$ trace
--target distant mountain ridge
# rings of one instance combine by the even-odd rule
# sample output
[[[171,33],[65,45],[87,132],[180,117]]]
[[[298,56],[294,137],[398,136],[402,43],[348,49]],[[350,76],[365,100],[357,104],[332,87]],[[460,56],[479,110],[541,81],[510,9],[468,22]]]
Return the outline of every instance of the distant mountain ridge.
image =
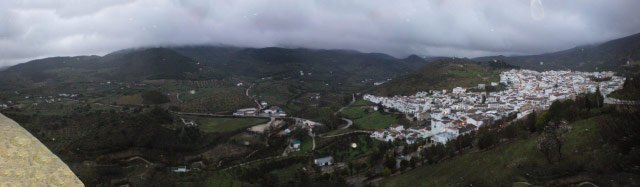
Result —
[[[223,76],[227,76],[231,74],[253,77],[267,77],[271,76],[280,77],[286,77],[297,76],[301,72],[312,78],[332,80],[362,81],[356,79],[391,77],[401,74],[412,72],[415,67],[420,67],[426,65],[427,61],[406,61],[381,53],[364,53],[348,50],[331,50],[309,49],[298,48],[294,49],[270,47],[257,49],[255,48],[241,48],[219,47],[205,46],[207,47],[176,47],[172,49],[184,55],[197,60],[202,63],[215,72]]]
[[[567,69],[587,71],[603,70],[628,71],[628,68],[635,68],[629,66],[637,65],[640,60],[640,33],[636,34],[602,43],[600,44],[576,47],[566,50],[555,52],[536,55],[514,56],[493,56],[474,58],[473,60],[481,61],[502,60],[507,62],[524,68],[538,70],[554,70]]]
[[[0,75],[0,82],[28,82],[90,80],[102,79],[125,80],[164,79],[220,79],[234,76],[239,77],[257,78],[270,77],[281,79],[304,76],[308,80],[324,81],[328,84],[339,84],[357,82],[378,81],[394,78],[415,72],[434,61],[443,61],[450,57],[421,57],[415,54],[402,59],[381,53],[366,53],[350,50],[333,50],[296,48],[296,49],[272,47],[262,48],[250,48],[215,46],[183,46],[174,47],[127,49],[114,52],[104,56],[53,57],[35,60],[5,68]],[[557,70],[566,69],[590,71],[599,70],[612,70],[622,72],[638,72],[640,61],[640,33],[600,44],[578,47],[562,51],[537,55],[515,56],[492,56],[476,58],[469,60],[483,62],[499,61],[523,68],[537,70]]]
[[[243,77],[249,79],[257,79],[267,77],[278,79],[301,78],[305,80],[325,84],[364,84],[368,81],[377,81],[410,73],[430,62],[420,57],[414,56],[404,59],[400,59],[381,53],[364,53],[348,50],[293,49],[272,47],[264,48],[246,48],[211,46],[191,46],[183,47],[144,48],[119,50],[103,56],[54,57],[34,60],[7,68],[0,76],[0,85],[45,82],[68,82],[102,80],[134,80],[157,79],[181,79],[198,80],[221,79],[232,77]]]
[[[118,52],[106,55],[102,57],[98,56],[55,57],[35,60],[10,67],[3,72],[17,76],[24,76],[24,78],[37,82],[60,77],[56,70],[64,70],[68,73],[83,73],[92,74],[102,78],[119,80],[136,79],[143,79],[156,77],[179,78],[183,78],[185,73],[193,73],[198,71],[198,67],[192,59],[183,56],[171,50],[159,48],[150,48],[148,49],[135,50],[127,53],[120,53]]]
[[[388,96],[399,95],[410,95],[420,91],[439,89],[450,89],[457,86],[472,87],[478,84],[498,81],[498,76],[500,70],[519,68],[538,70],[568,70],[566,69],[585,71],[608,70],[616,71],[623,74],[637,74],[640,64],[640,33],[596,45],[577,47],[562,51],[537,55],[517,56],[490,56],[471,59],[461,58],[438,58],[432,63],[414,73],[403,76],[373,88],[371,92],[375,94]],[[407,59],[415,59],[414,56]]]

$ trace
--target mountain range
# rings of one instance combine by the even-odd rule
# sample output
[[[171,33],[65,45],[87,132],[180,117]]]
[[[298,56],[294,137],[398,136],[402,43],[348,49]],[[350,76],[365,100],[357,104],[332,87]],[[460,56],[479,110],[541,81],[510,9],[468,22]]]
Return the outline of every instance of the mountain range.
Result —
[[[130,81],[161,79],[207,80],[215,79],[219,80],[238,79],[252,82],[256,80],[267,78],[273,80],[293,80],[306,81],[309,86],[320,85],[330,85],[339,90],[346,88],[354,88],[359,91],[364,85],[369,85],[373,82],[400,76],[413,72],[429,62],[425,59],[415,56],[411,56],[405,59],[399,59],[382,53],[363,53],[355,51],[341,50],[291,49],[273,47],[260,49],[212,46],[191,46],[183,47],[145,48],[121,50],[102,56],[55,57],[35,60],[9,67],[0,73],[0,87],[5,88],[26,87],[45,84],[52,85],[60,83],[105,81],[109,80]]]
[[[613,40],[599,44],[574,47],[566,50],[555,52],[536,55],[516,56],[494,56],[474,58],[474,60],[481,61],[502,60],[524,68],[538,70],[551,70],[566,69],[587,71],[602,70],[627,71],[629,67],[640,63],[640,33]]]
[[[55,57],[35,60],[5,68],[0,76],[1,83],[6,85],[12,83],[64,82],[100,80],[186,79],[194,80],[205,79],[222,79],[232,77],[241,77],[251,79],[263,78],[286,79],[303,76],[307,79],[333,84],[367,83],[401,77],[413,73],[418,73],[408,77],[414,82],[432,82],[428,80],[415,79],[422,74],[437,74],[443,66],[425,66],[431,62],[438,61],[443,62],[451,58],[443,57],[424,58],[416,55],[411,55],[403,59],[380,53],[365,53],[349,50],[293,49],[272,47],[264,48],[248,48],[213,46],[184,46],[179,47],[145,48],[121,50],[102,56]],[[493,56],[465,59],[463,63],[499,61],[523,68],[538,70],[556,70],[561,69],[584,70],[612,70],[622,72],[637,72],[640,55],[640,34],[637,34],[595,45],[577,47],[562,51],[537,55],[517,56]]]

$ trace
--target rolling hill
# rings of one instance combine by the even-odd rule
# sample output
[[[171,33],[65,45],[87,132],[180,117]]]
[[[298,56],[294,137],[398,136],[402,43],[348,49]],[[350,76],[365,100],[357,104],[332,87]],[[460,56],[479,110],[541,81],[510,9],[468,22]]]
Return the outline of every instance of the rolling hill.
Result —
[[[187,74],[197,72],[199,68],[194,60],[179,54],[171,50],[160,48],[149,48],[147,49],[141,49],[115,52],[102,57],[96,56],[56,57],[35,60],[20,64],[10,67],[3,71],[1,80],[22,80],[22,82],[64,82],[85,81],[99,79],[128,80],[158,79],[161,78],[175,78],[173,79],[185,78]]]
[[[414,94],[419,91],[423,91],[445,89],[450,89],[454,87],[471,87],[481,83],[497,82],[499,79],[499,70],[506,68],[518,68],[500,61],[494,62],[477,62],[467,59],[453,58],[439,60],[426,65],[415,73],[410,74],[397,78],[375,87],[371,91],[373,94],[390,96],[397,95],[409,95]]]
[[[252,79],[268,77],[275,79],[304,78],[311,81],[322,81],[327,83],[342,84],[385,79],[405,74],[425,65],[427,61],[417,56],[411,56],[405,59],[398,59],[385,54],[375,53],[363,53],[355,51],[339,50],[292,49],[271,47],[267,48],[244,48],[209,46],[198,46],[194,47],[148,48],[120,50],[101,57],[95,56],[56,57],[34,60],[7,68],[0,79],[21,80],[21,82],[36,82],[51,81],[55,82],[74,81],[69,79],[89,80],[98,78],[103,79],[130,80],[159,79],[220,79],[235,76],[246,77]]]
[[[640,33],[609,41],[604,43],[593,45],[581,46],[562,51],[536,55],[518,56],[497,56],[481,57],[473,59],[479,61],[502,60],[524,68],[538,70],[551,70],[568,69],[585,71],[604,70],[609,70],[629,72],[637,72],[638,66],[640,62]]]
[[[148,49],[136,50],[129,52],[117,52],[106,55],[101,58],[98,68],[111,70],[108,75],[113,79],[182,79],[187,77],[187,74],[197,73],[200,67],[198,65],[193,59],[182,55],[172,50],[164,48],[150,48]]]
[[[381,80],[391,77],[402,75],[413,71],[417,67],[421,67],[427,64],[426,60],[416,56],[405,59],[398,59],[388,55],[379,53],[364,53],[346,50],[329,50],[307,49],[298,48],[292,49],[272,47],[266,48],[239,48],[227,47],[200,46],[196,47],[177,47],[172,49],[184,55],[197,60],[207,65],[210,71],[222,76],[238,75],[255,78],[271,77],[275,79],[299,78],[311,81],[322,81],[329,84],[342,84],[361,83],[362,81]]]

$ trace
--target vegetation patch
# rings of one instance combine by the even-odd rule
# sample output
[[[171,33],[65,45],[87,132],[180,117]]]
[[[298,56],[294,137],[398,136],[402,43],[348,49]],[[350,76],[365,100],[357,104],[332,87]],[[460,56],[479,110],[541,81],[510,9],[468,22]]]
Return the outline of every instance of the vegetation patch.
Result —
[[[531,182],[546,177],[539,173],[540,168],[545,168],[549,169],[555,167],[554,164],[548,164],[543,155],[536,148],[536,137],[520,140],[486,151],[466,154],[458,156],[440,163],[419,168],[401,175],[391,177],[384,181],[384,186],[467,186],[471,185],[506,186],[510,186],[512,182],[522,180]],[[599,138],[597,132],[597,117],[579,121],[569,125],[573,128],[570,132],[562,137],[567,144],[561,148],[564,157],[560,164],[571,165],[571,164],[586,165],[596,158],[602,158],[608,150],[595,143]]]
[[[223,133],[226,132],[230,132],[260,124],[268,122],[270,120],[263,118],[198,118],[197,121],[201,130],[206,133],[214,133],[219,132]]]
[[[611,97],[624,100],[640,100],[640,76],[634,76],[636,77],[627,78],[625,81],[622,89],[615,91],[609,95]]]
[[[369,101],[363,99],[359,99],[357,100],[356,101],[352,106],[372,106],[376,104]]]
[[[390,126],[390,125],[399,123],[399,120],[395,116],[388,114],[383,114],[379,112],[373,112],[361,118],[354,120],[354,124],[360,128],[373,130],[374,129],[382,129]]]
[[[144,92],[141,96],[143,100],[143,104],[148,104],[146,105],[153,104],[161,104],[166,103],[170,101],[168,97],[164,94],[158,91],[146,91],[148,92]]]
[[[407,75],[390,81],[374,88],[373,93],[377,95],[389,96],[398,95],[410,95],[420,91],[436,90],[443,89],[451,89],[455,87],[473,87],[479,84],[486,84],[499,81],[499,73],[502,69],[498,67],[493,67],[489,65],[484,65],[473,61],[462,59],[452,59],[432,63],[426,66],[414,74]]]
[[[256,105],[253,100],[245,95],[243,88],[235,87],[217,87],[215,88],[209,88],[195,89],[194,92],[188,91],[182,92],[179,97],[182,102],[179,106],[182,111],[193,112],[230,112],[239,108],[256,107]]]
[[[341,114],[345,117],[351,119],[357,119],[362,118],[368,115],[367,108],[353,107],[348,107],[341,111]]]
[[[116,100],[116,104],[121,105],[140,105],[143,103],[143,99],[141,95],[139,94],[134,94],[136,95],[132,95],[122,96],[117,99]]]

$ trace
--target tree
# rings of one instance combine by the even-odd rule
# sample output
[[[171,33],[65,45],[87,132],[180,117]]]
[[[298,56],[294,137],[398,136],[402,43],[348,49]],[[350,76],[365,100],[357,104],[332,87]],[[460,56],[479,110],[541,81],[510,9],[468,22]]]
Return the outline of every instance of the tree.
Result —
[[[532,113],[527,116],[526,121],[526,125],[529,131],[533,133],[534,132],[536,132],[536,124],[537,116],[536,111],[533,111]]]
[[[405,170],[406,168],[410,166],[410,162],[404,159],[402,159],[400,163],[401,169],[401,170]]]
[[[562,157],[561,152],[562,142],[559,138],[557,132],[558,124],[553,122],[546,126],[543,133],[538,140],[537,149],[542,152],[549,163],[558,162]]]
[[[479,133],[478,144],[478,148],[482,150],[486,149],[494,145],[497,141],[496,136],[491,133]]]
[[[384,177],[389,176],[391,175],[391,170],[387,167],[385,167],[383,171],[383,176],[386,176]]]
[[[429,147],[430,148],[425,149],[425,156],[428,162],[431,163],[435,163],[439,161],[445,157],[446,155],[445,145],[438,143],[434,145]]]
[[[377,107],[379,112],[384,114],[385,113],[384,110],[384,105],[382,105],[382,102],[379,102],[377,105]]]
[[[278,182],[278,177],[273,174],[269,173],[268,173],[264,175],[263,176],[263,185],[266,186],[277,186]]]
[[[501,136],[502,138],[511,139],[516,139],[514,138],[518,137],[518,126],[523,122],[517,121],[507,126],[503,129],[501,131]]]
[[[587,96],[583,99],[585,99],[584,104],[585,102],[585,108],[588,110],[586,111],[590,111],[591,107],[591,101],[590,101],[588,96]]]
[[[601,93],[599,88],[598,86],[595,93],[595,97],[596,107],[598,108],[602,107],[602,104],[604,100],[604,98]]]
[[[394,168],[395,170],[396,166],[396,160],[394,156],[390,156],[385,159],[385,164],[384,162],[385,167],[390,168]]]

